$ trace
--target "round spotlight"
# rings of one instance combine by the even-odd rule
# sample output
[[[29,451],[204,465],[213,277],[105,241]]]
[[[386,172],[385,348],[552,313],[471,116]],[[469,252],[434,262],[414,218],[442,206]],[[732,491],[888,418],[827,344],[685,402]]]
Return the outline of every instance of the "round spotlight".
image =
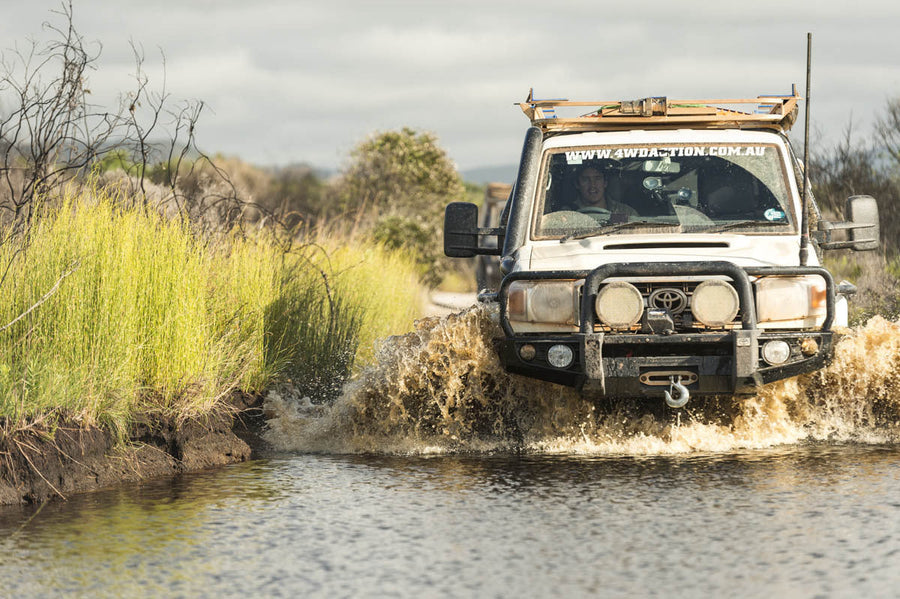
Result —
[[[566,368],[573,362],[574,356],[573,350],[567,345],[558,344],[550,347],[548,351],[547,358],[548,362],[554,367],[559,368]]]
[[[762,358],[769,364],[775,366],[783,364],[789,359],[791,352],[790,347],[787,342],[780,340],[771,340],[762,345]]]
[[[529,344],[525,344],[519,347],[519,352],[520,358],[525,361],[530,361],[534,359],[536,355],[536,349],[533,345]]]
[[[691,302],[691,311],[695,319],[707,326],[723,326],[732,322],[737,315],[740,305],[738,294],[732,286],[724,280],[711,279],[701,283],[694,291]]]
[[[639,322],[643,313],[643,299],[639,290],[633,285],[627,282],[620,281],[610,283],[602,287],[598,292],[595,303],[595,308],[600,321],[604,324],[614,329],[627,329]]]

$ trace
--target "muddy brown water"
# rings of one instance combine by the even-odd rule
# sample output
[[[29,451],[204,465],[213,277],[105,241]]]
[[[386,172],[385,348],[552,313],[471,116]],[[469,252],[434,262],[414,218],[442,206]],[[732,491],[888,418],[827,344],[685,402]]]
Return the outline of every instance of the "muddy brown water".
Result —
[[[214,471],[79,496],[40,507],[0,507],[0,596],[312,596],[507,597],[586,596],[897,597],[900,591],[900,324],[877,319],[843,337],[833,365],[818,375],[767,388],[756,398],[699,402],[676,414],[623,403],[594,405],[565,390],[505,376],[490,354],[491,314],[475,309],[455,317],[423,321],[414,333],[386,341],[376,367],[364,372],[333,406],[320,406],[282,390],[266,401],[273,452],[266,458]]]

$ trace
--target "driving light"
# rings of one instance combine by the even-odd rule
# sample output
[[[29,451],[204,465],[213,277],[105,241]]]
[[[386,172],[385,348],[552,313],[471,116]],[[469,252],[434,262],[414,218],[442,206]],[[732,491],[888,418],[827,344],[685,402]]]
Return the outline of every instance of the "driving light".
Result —
[[[782,340],[771,340],[762,345],[762,357],[767,363],[774,366],[782,364],[786,362],[790,356],[791,351],[788,343]]]
[[[622,281],[608,283],[600,289],[596,297],[595,306],[598,317],[602,323],[614,329],[627,329],[639,322],[643,313],[643,299],[639,290],[632,284]]]
[[[812,276],[785,277],[772,276],[760,278],[755,282],[757,315],[758,323],[772,323],[812,319],[814,321],[806,324],[810,326],[821,323],[825,319],[827,308],[827,292],[824,279],[813,274]]]
[[[707,326],[718,327],[731,323],[737,315],[740,304],[738,294],[730,284],[725,281],[716,279],[711,279],[703,282],[695,288],[691,301],[691,312],[696,320]]]
[[[574,352],[568,345],[556,344],[558,345],[553,345],[548,349],[547,359],[551,366],[558,368],[566,368],[574,361]]]

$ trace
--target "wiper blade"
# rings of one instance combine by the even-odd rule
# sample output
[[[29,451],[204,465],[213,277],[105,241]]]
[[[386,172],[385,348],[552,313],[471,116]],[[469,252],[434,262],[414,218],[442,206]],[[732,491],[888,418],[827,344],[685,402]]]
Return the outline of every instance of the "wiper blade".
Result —
[[[714,226],[703,230],[704,233],[712,233],[741,228],[760,227],[765,227],[773,225],[780,226],[785,226],[791,224],[786,221],[770,221],[748,220],[743,220],[730,223],[726,223]]]
[[[583,239],[624,229],[643,227],[652,228],[681,228],[680,223],[674,222],[649,221],[644,220],[638,221],[620,223],[602,226],[591,230],[574,233],[564,236],[560,240],[561,244],[573,239]]]

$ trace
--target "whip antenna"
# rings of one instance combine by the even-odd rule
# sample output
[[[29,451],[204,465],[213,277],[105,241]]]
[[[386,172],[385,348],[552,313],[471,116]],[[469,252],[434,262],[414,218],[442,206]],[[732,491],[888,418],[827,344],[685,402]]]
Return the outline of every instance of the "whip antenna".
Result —
[[[801,222],[801,234],[799,258],[800,266],[806,266],[808,257],[809,231],[808,203],[810,179],[808,174],[809,154],[809,139],[811,60],[811,45],[812,35],[810,31],[807,35],[807,64],[805,106],[804,154],[803,163],[803,182]]]

